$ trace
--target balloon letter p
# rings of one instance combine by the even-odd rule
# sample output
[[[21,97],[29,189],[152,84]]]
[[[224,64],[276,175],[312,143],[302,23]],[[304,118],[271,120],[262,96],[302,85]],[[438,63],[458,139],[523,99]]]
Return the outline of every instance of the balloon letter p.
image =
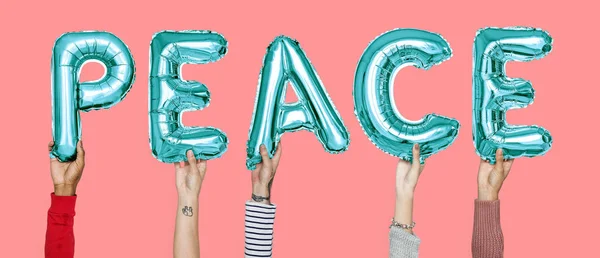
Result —
[[[79,111],[85,112],[100,109],[107,109],[119,102],[124,98],[133,85],[135,68],[133,59],[128,48],[119,38],[108,32],[88,31],[67,33],[58,38],[54,45],[51,64],[53,137],[55,144],[50,154],[62,161],[73,161],[76,156],[76,145],[81,135]],[[79,82],[80,69],[87,63],[91,61],[100,62],[105,68],[105,75],[97,81]]]

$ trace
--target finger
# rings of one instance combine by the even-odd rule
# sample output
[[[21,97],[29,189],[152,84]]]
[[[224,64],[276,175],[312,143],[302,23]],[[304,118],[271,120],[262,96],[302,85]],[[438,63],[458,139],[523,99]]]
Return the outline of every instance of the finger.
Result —
[[[268,152],[265,145],[263,144],[261,144],[259,150],[260,148],[260,154],[262,158],[262,161],[263,165],[268,166],[270,166],[270,158],[268,154]]]
[[[495,170],[498,171],[503,171],[503,165],[504,161],[503,156],[503,150],[501,149],[497,149],[495,155],[496,163],[494,166]]]
[[[505,173],[505,178],[510,173],[512,165],[513,165],[514,159],[509,159],[505,161],[504,162],[504,167],[507,169],[504,169]]]
[[[278,165],[281,157],[282,151],[282,142],[279,142],[278,146],[275,153],[273,157],[273,162],[276,169]]]
[[[56,161],[58,160],[56,156],[52,154],[52,150],[54,145],[54,141],[50,141],[48,144],[48,152],[50,152],[50,161]]]
[[[252,176],[254,177],[258,176],[258,175],[262,168],[262,164],[264,163],[261,162],[257,164],[256,163],[255,168],[252,172]]]
[[[193,164],[194,166],[197,162],[194,154],[192,150],[188,150],[186,153],[187,158],[186,165]]]
[[[176,162],[174,163],[173,163],[175,168],[177,169],[181,168],[181,163],[180,162]]]
[[[412,150],[413,154],[412,165],[412,170],[417,169],[421,166],[420,161],[420,147],[418,143],[415,143],[413,146]]]
[[[196,165],[200,174],[201,178],[204,178],[205,175],[207,170],[207,161],[205,160],[199,159],[201,160],[198,160]]]
[[[76,147],[77,151],[77,154],[76,161],[80,162],[84,162],[85,154],[85,152],[83,146],[82,140],[79,140]]]

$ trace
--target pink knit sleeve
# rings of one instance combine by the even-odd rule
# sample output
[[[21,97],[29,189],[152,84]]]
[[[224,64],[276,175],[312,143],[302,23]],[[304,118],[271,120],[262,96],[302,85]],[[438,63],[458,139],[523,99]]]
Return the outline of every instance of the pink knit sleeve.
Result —
[[[504,241],[500,221],[500,203],[498,200],[494,201],[483,201],[475,200],[475,206],[474,225],[472,239],[472,258],[503,258]]]

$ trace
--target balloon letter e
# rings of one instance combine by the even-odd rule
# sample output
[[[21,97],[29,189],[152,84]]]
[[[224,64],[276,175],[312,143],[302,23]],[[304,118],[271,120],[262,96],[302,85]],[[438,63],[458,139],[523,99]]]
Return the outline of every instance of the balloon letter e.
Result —
[[[186,63],[193,64],[204,64],[220,60],[227,53],[227,42],[222,35],[208,31],[165,31],[155,34],[152,40],[150,50],[149,101],[149,128],[151,149],[155,158],[162,162],[173,163],[187,160],[186,151],[191,149],[197,158],[206,160],[220,157],[227,149],[228,140],[225,134],[218,129],[210,127],[184,127],[181,121],[181,116],[184,111],[201,110],[209,105],[210,95],[207,86],[195,81],[186,81],[181,79],[181,66]]]
[[[552,47],[552,38],[544,30],[520,27],[510,27],[508,28],[487,28],[479,30],[475,38],[473,53],[473,79],[472,83],[473,91],[473,138],[477,153],[480,157],[494,163],[495,159],[494,153],[497,148],[503,149],[505,158],[532,157],[542,155],[550,149],[552,141],[550,133],[541,127],[533,126],[519,126],[506,124],[506,111],[510,109],[524,108],[534,101],[534,91],[530,82],[519,78],[507,78],[505,66],[508,61],[529,61],[542,58],[550,52]]]

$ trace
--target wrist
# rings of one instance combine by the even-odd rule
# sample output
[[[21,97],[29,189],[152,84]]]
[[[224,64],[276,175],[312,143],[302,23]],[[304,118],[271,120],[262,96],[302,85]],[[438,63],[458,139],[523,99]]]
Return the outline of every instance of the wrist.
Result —
[[[198,196],[188,195],[179,195],[178,200],[178,204],[181,205],[187,206],[196,205],[199,203],[199,199]]]
[[[252,194],[265,197],[270,197],[270,190],[268,185],[258,184],[253,184]]]
[[[410,200],[414,199],[414,190],[398,189],[396,191],[396,199],[398,200],[402,199],[407,200],[411,199]]]
[[[498,193],[497,191],[489,190],[479,190],[478,195],[478,200],[485,201],[493,201],[498,200]]]
[[[271,204],[270,201],[270,191],[268,186],[267,185],[255,184],[252,191],[251,200],[254,202],[265,204]]]
[[[55,184],[54,187],[54,194],[57,196],[73,196],[76,194],[76,190],[77,186],[76,184]]]

